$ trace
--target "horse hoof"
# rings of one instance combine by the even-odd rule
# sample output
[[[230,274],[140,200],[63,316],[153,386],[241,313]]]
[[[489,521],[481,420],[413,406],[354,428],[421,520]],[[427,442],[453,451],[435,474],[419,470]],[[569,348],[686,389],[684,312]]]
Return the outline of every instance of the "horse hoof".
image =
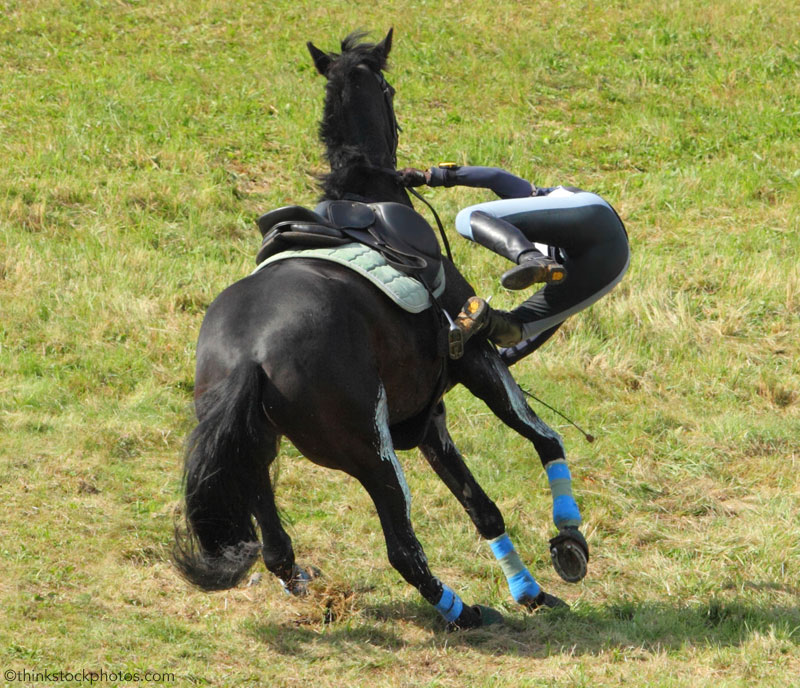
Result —
[[[559,535],[550,540],[550,550],[551,558],[554,568],[561,578],[567,582],[574,583],[578,582],[585,577],[588,569],[588,561],[589,557],[588,546],[582,534],[575,527],[562,530]]]
[[[530,611],[534,611],[540,608],[559,609],[566,610],[570,609],[569,605],[561,599],[542,590],[535,598],[522,599],[520,603]]]
[[[288,594],[300,597],[307,595],[309,591],[309,585],[311,581],[321,576],[321,572],[318,568],[311,566],[303,568],[295,564],[293,570],[291,579],[287,581],[281,580],[284,591]]]
[[[501,613],[494,609],[493,608],[481,605],[475,605],[479,612],[481,617],[481,626],[489,626],[503,623],[504,619]]]
[[[481,605],[474,605],[469,607],[465,606],[462,612],[456,620],[448,624],[446,628],[448,632],[467,630],[502,623],[503,619],[502,615],[492,608]]]

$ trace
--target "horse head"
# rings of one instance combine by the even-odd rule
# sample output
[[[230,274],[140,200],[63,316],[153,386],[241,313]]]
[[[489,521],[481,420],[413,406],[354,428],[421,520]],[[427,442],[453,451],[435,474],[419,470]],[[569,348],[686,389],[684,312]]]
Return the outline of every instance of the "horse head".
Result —
[[[363,42],[364,33],[352,33],[341,42],[341,53],[325,53],[308,41],[307,46],[318,72],[327,79],[323,116],[319,129],[319,136],[325,147],[331,173],[323,177],[322,185],[326,198],[336,198],[361,196],[376,200],[399,200],[409,205],[408,197],[398,182],[395,173],[399,126],[395,115],[393,101],[395,90],[386,80],[383,74],[391,48],[393,32],[391,28],[385,38],[378,44]]]

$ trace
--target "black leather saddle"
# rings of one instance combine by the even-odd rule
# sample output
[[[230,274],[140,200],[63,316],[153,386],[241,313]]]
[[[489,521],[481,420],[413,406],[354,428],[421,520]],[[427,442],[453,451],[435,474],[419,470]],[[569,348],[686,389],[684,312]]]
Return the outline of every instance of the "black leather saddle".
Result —
[[[270,211],[257,220],[263,238],[262,245],[256,259],[258,264],[283,250],[318,247],[331,247],[353,242],[361,243],[381,253],[388,264],[403,272],[417,277],[432,288],[440,269],[441,253],[438,241],[433,230],[426,220],[409,206],[391,202],[367,204],[359,202],[338,200],[321,202],[314,211],[300,206],[287,206]]]

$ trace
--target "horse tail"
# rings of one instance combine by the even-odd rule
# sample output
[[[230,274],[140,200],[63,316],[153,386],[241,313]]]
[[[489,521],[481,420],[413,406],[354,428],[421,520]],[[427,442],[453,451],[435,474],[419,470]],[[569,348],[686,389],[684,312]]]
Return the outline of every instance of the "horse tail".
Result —
[[[176,527],[172,559],[180,574],[191,583],[205,590],[222,590],[237,586],[260,555],[261,546],[254,522],[262,490],[271,490],[268,468],[277,451],[277,435],[265,416],[262,403],[267,376],[257,363],[247,362],[238,366],[224,379],[200,398],[197,411],[200,421],[189,437],[186,448],[184,470],[185,508],[185,528]]]

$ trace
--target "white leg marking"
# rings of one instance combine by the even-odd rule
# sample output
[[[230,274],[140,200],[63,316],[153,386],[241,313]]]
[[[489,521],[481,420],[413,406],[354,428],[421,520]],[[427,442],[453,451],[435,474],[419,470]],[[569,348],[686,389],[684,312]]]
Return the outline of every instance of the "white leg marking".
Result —
[[[387,396],[384,388],[381,384],[376,409],[375,422],[380,444],[379,449],[381,459],[391,463],[401,487],[406,507],[406,516],[410,519],[411,494],[401,466],[394,450],[389,427],[389,417]]]
[[[444,414],[442,414],[442,418],[434,417],[433,421],[436,425],[437,432],[442,448],[445,453],[457,450],[448,431]]]
[[[493,369],[501,380],[511,403],[513,411],[526,425],[539,435],[558,441],[563,451],[563,444],[558,433],[551,428],[531,412],[519,387],[500,360],[493,357],[489,360]]]

